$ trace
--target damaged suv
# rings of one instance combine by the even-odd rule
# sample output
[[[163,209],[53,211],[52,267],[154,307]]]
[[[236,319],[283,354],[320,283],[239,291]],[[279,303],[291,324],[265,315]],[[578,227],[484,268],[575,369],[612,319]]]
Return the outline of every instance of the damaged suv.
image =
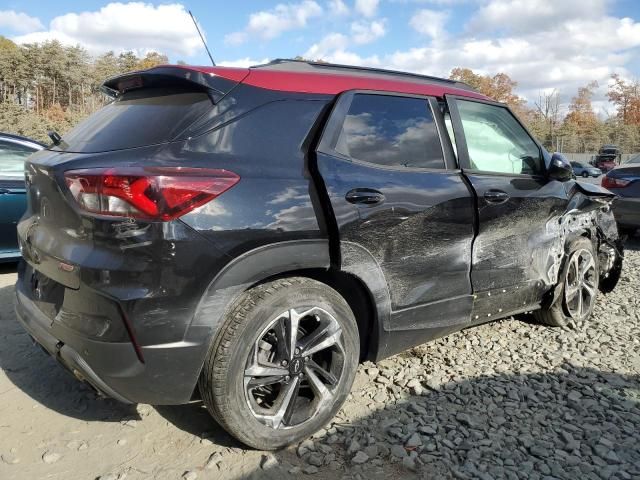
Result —
[[[560,156],[549,155],[508,109],[459,82],[398,72],[293,61],[278,61],[248,69],[209,67],[163,66],[110,79],[103,86],[115,99],[49,148],[32,156],[25,167],[29,207],[17,229],[23,258],[16,287],[16,315],[33,338],[77,376],[104,394],[127,403],[183,404],[199,396],[220,425],[248,446],[272,450],[301,440],[328,423],[348,396],[360,360],[378,360],[456,330],[527,311],[547,325],[568,326],[588,320],[599,291],[613,290],[622,268],[622,251],[610,205],[614,196],[603,188],[573,181],[571,166]]]

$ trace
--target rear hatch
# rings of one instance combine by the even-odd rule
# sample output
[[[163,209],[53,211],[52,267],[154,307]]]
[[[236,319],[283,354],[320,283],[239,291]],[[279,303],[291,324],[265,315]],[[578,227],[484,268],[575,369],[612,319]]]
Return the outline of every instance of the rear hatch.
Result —
[[[121,267],[129,270],[144,269],[139,248],[137,254],[127,255],[128,251],[137,245],[153,243],[162,238],[165,228],[159,220],[170,220],[171,212],[162,218],[142,209],[138,210],[120,200],[128,194],[128,200],[149,202],[130,188],[137,179],[146,176],[152,170],[149,185],[154,186],[172,176],[165,169],[180,170],[180,159],[171,147],[202,131],[216,112],[216,104],[247,75],[245,69],[219,69],[218,74],[200,72],[181,67],[159,67],[147,71],[131,73],[108,80],[104,85],[106,92],[113,96],[113,101],[89,117],[64,136],[59,144],[32,156],[25,164],[27,192],[27,210],[17,228],[22,254],[32,267],[69,288],[79,288],[81,266],[90,269],[117,269]],[[107,174],[120,190],[120,196],[93,195],[87,182],[104,179]],[[201,185],[203,181],[197,172],[189,177],[190,185]],[[78,196],[77,185],[85,189],[84,197]],[[99,198],[102,203],[96,207],[91,203],[92,199]],[[230,181],[223,178],[215,187]],[[178,201],[174,189],[171,200]],[[178,195],[186,196],[182,189]]]

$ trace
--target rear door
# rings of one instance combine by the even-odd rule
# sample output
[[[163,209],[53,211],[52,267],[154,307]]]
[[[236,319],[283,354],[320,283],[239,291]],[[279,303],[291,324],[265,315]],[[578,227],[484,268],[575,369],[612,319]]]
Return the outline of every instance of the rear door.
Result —
[[[8,140],[0,140],[0,254],[12,255],[16,253],[18,249],[16,227],[18,221],[26,209],[26,199],[24,177],[24,160],[36,150],[32,147]]]
[[[459,97],[447,97],[461,167],[477,195],[478,231],[473,248],[471,279],[476,298],[473,317],[482,320],[491,316],[524,310],[540,302],[544,290],[554,283],[552,266],[551,247],[558,236],[558,219],[566,210],[568,201],[564,183],[547,179],[543,150],[505,105]]]
[[[339,99],[324,132],[317,151],[317,166],[327,190],[339,237],[342,266],[351,265],[368,281],[380,270],[389,295],[391,314],[384,326],[386,330],[416,330],[449,327],[470,322],[471,288],[469,277],[471,245],[473,237],[473,201],[470,191],[456,167],[452,149],[447,137],[444,147],[441,142],[444,125],[438,103],[432,98],[361,91],[343,94]],[[373,258],[371,270],[366,265],[365,258]],[[419,344],[421,337],[413,336],[414,342]]]

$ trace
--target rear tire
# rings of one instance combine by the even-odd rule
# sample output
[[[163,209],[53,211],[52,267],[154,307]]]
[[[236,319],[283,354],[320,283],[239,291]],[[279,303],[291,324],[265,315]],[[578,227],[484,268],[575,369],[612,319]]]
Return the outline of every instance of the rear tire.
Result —
[[[349,394],[356,372],[360,350],[358,329],[354,315],[346,301],[334,290],[321,282],[301,277],[280,279],[258,286],[244,293],[234,304],[207,355],[199,382],[199,388],[204,402],[211,414],[225,430],[245,444],[258,449],[274,450],[296,443],[316,432],[333,418]]]
[[[552,304],[541,309],[533,312],[534,317],[538,322],[549,326],[566,328],[575,327],[576,323],[585,321],[592,315],[599,290],[599,269],[598,260],[593,243],[587,238],[582,237],[567,244],[566,249],[566,259],[564,267],[560,275],[559,282],[560,293]]]
[[[589,176],[588,172],[584,171],[582,174],[582,177],[586,178],[590,177]]]

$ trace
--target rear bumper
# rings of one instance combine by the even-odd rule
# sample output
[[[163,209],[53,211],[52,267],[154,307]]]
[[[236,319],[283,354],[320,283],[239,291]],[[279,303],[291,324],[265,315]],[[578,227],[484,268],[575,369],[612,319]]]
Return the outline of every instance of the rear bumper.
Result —
[[[640,198],[632,198],[618,197],[614,203],[613,208],[614,215],[617,223],[623,226],[640,228]]]
[[[48,318],[29,297],[20,281],[16,285],[15,307],[17,319],[34,340],[68,369],[79,379],[87,382],[104,395],[126,403],[144,403],[162,405],[187,403],[191,398],[196,385],[206,345],[192,342],[180,342],[142,347],[144,363],[139,360],[131,343],[101,342],[86,338]]]

